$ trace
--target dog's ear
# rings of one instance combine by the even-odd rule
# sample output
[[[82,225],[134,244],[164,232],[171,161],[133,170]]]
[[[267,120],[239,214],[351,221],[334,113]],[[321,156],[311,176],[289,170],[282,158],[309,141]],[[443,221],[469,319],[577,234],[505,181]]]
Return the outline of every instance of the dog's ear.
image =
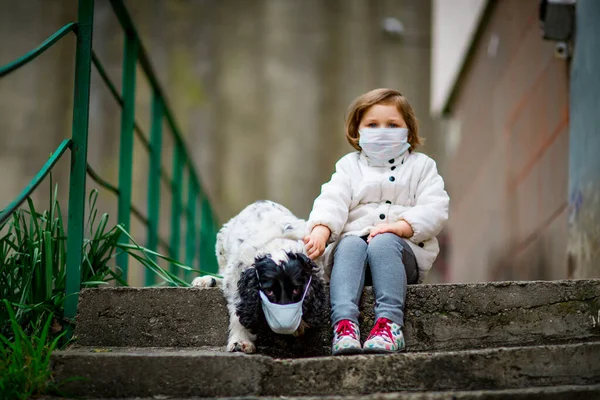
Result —
[[[277,271],[277,265],[273,259],[272,259],[270,254],[265,255],[261,256],[255,258],[254,266],[259,275],[262,276],[268,271]]]
[[[290,252],[286,254],[290,260],[296,259],[301,262],[302,269],[304,273],[308,276],[312,275],[317,271],[319,267],[306,255],[302,253],[292,253]]]
[[[238,284],[238,293],[240,297],[240,301],[236,305],[236,313],[238,316],[241,324],[247,329],[254,333],[255,333],[258,327],[258,323],[259,319],[262,315],[262,310],[260,304],[259,289],[259,281],[254,268],[248,268],[242,272]]]
[[[326,303],[327,303],[324,283],[318,274],[319,268],[308,256],[302,253],[287,253],[290,260],[296,260],[300,261],[301,266],[303,273],[307,276],[312,276],[311,283],[303,303],[303,320],[311,327],[317,327],[322,325],[327,322],[328,317],[326,314]]]
[[[318,327],[324,325],[327,321],[328,317],[326,308],[327,298],[326,300],[325,286],[321,278],[316,273],[316,268],[312,275],[312,279],[303,304],[303,320],[311,327]]]

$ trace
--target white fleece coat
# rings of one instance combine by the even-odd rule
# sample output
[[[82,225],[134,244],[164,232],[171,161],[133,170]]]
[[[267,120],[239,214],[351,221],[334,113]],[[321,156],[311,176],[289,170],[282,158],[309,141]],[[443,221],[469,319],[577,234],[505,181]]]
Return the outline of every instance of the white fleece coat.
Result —
[[[324,184],[320,194],[315,201],[307,226],[308,232],[312,231],[313,227],[320,224],[328,227],[332,234],[322,261],[325,266],[325,273],[329,278],[332,265],[334,248],[337,241],[347,235],[368,235],[374,226],[384,223],[393,223],[403,219],[411,225],[414,235],[407,240],[416,257],[419,270],[419,284],[424,280],[439,252],[439,246],[436,237],[442,229],[448,217],[449,198],[444,188],[443,180],[437,171],[435,161],[422,153],[406,153],[384,164],[373,164],[362,152],[354,152],[346,155],[337,162],[335,171],[330,181]]]

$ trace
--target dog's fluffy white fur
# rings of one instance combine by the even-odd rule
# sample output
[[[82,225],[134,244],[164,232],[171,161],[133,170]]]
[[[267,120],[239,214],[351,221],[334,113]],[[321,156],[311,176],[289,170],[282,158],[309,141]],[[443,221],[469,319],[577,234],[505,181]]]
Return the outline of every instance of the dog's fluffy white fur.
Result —
[[[219,268],[219,272],[223,277],[222,281],[208,276],[196,278],[191,284],[196,287],[207,287],[214,286],[215,282],[221,287],[227,302],[230,318],[229,335],[227,351],[240,351],[251,353],[257,351],[254,342],[257,337],[241,325],[239,318],[236,314],[236,305],[241,300],[238,291],[238,282],[243,271],[253,266],[256,258],[267,255],[277,263],[287,260],[287,253],[299,253],[306,254],[303,240],[306,228],[306,221],[296,217],[286,208],[279,204],[269,201],[259,201],[248,206],[223,226],[217,234],[216,249]],[[319,268],[319,275],[322,280],[322,268]]]

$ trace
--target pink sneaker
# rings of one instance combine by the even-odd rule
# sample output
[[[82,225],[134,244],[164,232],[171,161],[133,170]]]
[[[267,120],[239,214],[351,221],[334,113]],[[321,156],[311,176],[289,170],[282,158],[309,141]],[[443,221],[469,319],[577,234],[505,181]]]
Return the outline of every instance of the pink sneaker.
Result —
[[[349,320],[342,320],[334,325],[334,336],[332,348],[332,355],[349,354],[354,354],[361,353],[362,351],[361,345],[359,340],[360,336],[359,328],[357,324]]]
[[[403,351],[405,347],[405,343],[401,327],[397,324],[385,318],[379,318],[372,329],[368,338],[363,345],[363,351],[366,353],[390,353]]]

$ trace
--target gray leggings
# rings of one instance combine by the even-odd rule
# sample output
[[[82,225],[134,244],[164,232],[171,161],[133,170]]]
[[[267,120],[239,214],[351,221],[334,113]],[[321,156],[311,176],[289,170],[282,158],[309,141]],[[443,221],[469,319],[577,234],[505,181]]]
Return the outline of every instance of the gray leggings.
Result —
[[[404,325],[404,307],[407,285],[416,283],[418,279],[418,272],[417,263],[413,252],[405,240],[392,233],[383,233],[372,238],[369,244],[363,238],[356,236],[347,236],[341,239],[335,249],[333,265],[330,282],[331,312],[332,324],[344,319],[358,323],[359,310],[358,306],[365,282],[365,278],[368,264],[370,270],[376,302],[375,309],[375,318],[386,318],[402,326]]]

